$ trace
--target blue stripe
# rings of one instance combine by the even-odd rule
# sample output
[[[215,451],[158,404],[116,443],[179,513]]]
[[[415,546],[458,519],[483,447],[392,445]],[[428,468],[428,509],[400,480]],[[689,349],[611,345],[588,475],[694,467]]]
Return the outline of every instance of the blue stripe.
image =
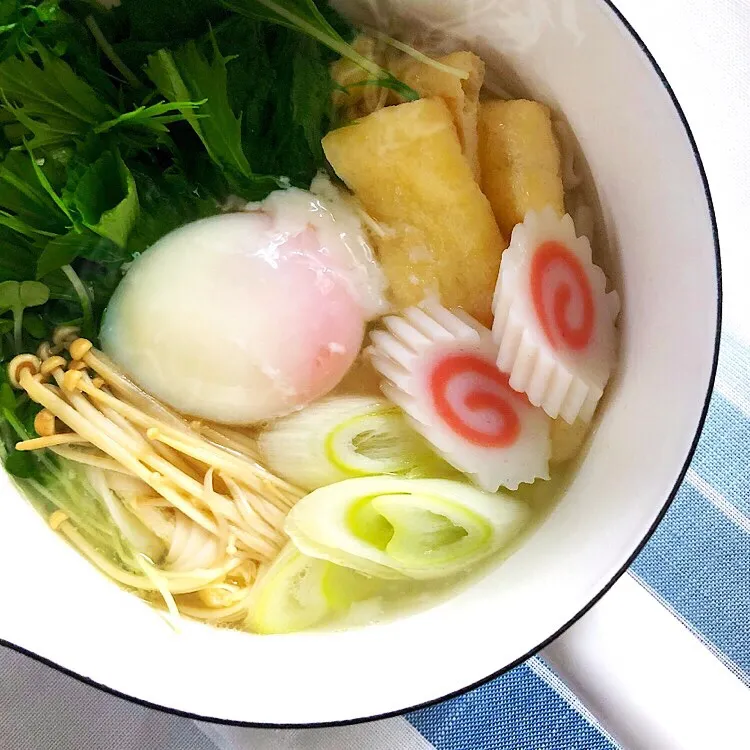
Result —
[[[614,746],[590,723],[526,665],[521,665],[510,672],[465,695],[437,705],[411,713],[406,718],[439,750],[570,750],[617,750]],[[436,658],[445,658],[436,654]]]
[[[684,484],[671,508],[652,539],[634,563],[633,570],[653,589],[659,594],[698,632],[750,677],[750,535],[730,521],[693,487]]]
[[[730,501],[745,515],[750,516],[750,420],[739,410],[719,394],[714,393],[704,429],[692,466],[695,471],[720,494]]]

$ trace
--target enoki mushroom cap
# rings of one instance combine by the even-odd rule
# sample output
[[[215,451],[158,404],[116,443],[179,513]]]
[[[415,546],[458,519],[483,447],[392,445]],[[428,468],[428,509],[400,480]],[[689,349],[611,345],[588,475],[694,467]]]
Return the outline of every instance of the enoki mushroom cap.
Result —
[[[39,346],[37,350],[37,355],[42,362],[44,362],[52,356],[53,356],[52,349],[50,342],[44,341]]]
[[[32,354],[22,354],[15,357],[10,363],[8,367],[8,377],[11,384],[14,388],[19,390],[23,389],[21,382],[21,378],[23,371],[27,371],[32,375],[36,375],[40,373],[42,363],[38,357]]]
[[[82,338],[78,338],[70,344],[69,349],[70,354],[73,360],[82,360],[88,352],[92,349],[93,345],[92,342],[87,339]]]
[[[70,392],[74,392],[77,388],[83,376],[83,372],[79,370],[69,370],[64,374],[63,385],[64,390]]]
[[[62,356],[52,356],[42,362],[40,370],[41,374],[47,376],[51,374],[59,368],[66,368],[67,362]]]
[[[73,341],[78,338],[79,330],[76,326],[60,326],[53,332],[52,341],[55,347],[63,348]]]
[[[34,428],[38,435],[42,437],[47,437],[55,435],[57,431],[56,422],[56,417],[48,409],[42,409],[36,416],[34,422]]]

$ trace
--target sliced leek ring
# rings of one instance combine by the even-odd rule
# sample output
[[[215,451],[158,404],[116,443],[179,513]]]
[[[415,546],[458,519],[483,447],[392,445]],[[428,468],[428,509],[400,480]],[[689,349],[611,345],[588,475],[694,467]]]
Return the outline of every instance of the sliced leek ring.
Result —
[[[408,479],[396,477],[368,477],[348,480],[314,491],[304,498],[290,511],[285,524],[285,530],[299,550],[308,555],[376,577],[391,578],[435,579],[451,575],[465,570],[512,541],[526,524],[530,515],[529,507],[521,501],[506,494],[490,494],[463,483],[437,479]]]
[[[363,396],[334,396],[316,403],[297,413],[275,421],[260,435],[259,444],[268,468],[292,483],[309,490],[315,489],[351,478],[376,475],[424,476],[446,474],[451,468],[434,454],[424,439],[411,428],[402,412],[385,399]]]
[[[327,565],[324,561],[316,560],[301,555],[292,544],[287,546],[256,583],[253,589],[247,624],[254,632],[266,634],[295,632],[309,628],[324,619],[328,613],[328,606],[321,588],[323,573]]]
[[[285,634],[310,629],[344,614],[353,603],[376,596],[380,585],[378,581],[320,559],[312,558],[302,554],[290,542],[256,582],[251,596],[246,624],[253,632],[264,634]]]
[[[387,552],[399,565],[414,568],[423,567],[427,558],[431,566],[449,566],[456,560],[472,556],[476,550],[487,548],[491,543],[493,532],[492,524],[481,515],[467,508],[435,496],[410,495],[407,503],[402,495],[383,495],[373,499],[372,506],[394,528],[394,533],[387,546]]]
[[[327,459],[348,477],[403,473],[413,468],[414,460],[403,447],[418,443],[416,437],[399,411],[392,408],[385,408],[354,416],[332,429],[325,438],[325,450]]]

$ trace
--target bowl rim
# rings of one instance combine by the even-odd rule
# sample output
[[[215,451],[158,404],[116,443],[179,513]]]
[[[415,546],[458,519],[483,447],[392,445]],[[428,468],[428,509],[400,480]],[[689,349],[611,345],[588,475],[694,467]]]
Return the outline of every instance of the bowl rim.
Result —
[[[598,0],[611,10],[617,20],[631,36],[654,70],[667,93],[678,116],[690,145],[703,188],[712,231],[715,260],[717,294],[716,325],[712,366],[707,386],[707,391],[693,440],[671,490],[653,523],[624,563],[588,603],[555,632],[517,659],[477,681],[437,698],[389,712],[336,721],[297,723],[269,723],[222,719],[184,711],[152,702],[124,693],[60,665],[30,650],[0,638],[0,645],[32,659],[93,688],[141,707],[179,717],[212,724],[247,728],[292,729],[344,727],[396,717],[453,699],[480,687],[512,670],[540,652],[589,612],[627,571],[649,541],[671,506],[682,484],[693,458],[705,424],[713,392],[719,361],[723,311],[723,291],[719,233],[714,205],[704,164],[689,122],[679,101],[663,70],[642,38],[615,4],[615,0]]]

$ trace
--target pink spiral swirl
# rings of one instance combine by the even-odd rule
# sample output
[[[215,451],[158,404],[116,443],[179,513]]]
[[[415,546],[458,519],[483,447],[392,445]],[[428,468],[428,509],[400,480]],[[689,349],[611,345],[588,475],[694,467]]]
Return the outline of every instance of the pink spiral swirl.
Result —
[[[551,346],[557,350],[561,345],[578,352],[587,347],[593,335],[595,320],[595,308],[591,285],[581,262],[568,248],[556,241],[548,241],[538,247],[531,262],[530,283],[533,304],[542,328]],[[579,324],[571,324],[569,314],[573,305],[579,305],[581,311]],[[560,275],[564,278],[553,278]]]
[[[515,403],[521,397],[509,387],[507,376],[502,373],[491,363],[481,357],[469,354],[452,354],[444,357],[434,366],[430,376],[430,389],[435,408],[439,416],[451,430],[467,441],[483,447],[510,447],[518,438],[522,427]],[[464,415],[457,410],[448,393],[451,383],[457,378],[466,374],[478,376],[478,381],[470,392],[464,397],[461,405],[469,412],[487,411],[497,418],[485,430],[467,423]],[[485,387],[488,380],[490,387]]]

